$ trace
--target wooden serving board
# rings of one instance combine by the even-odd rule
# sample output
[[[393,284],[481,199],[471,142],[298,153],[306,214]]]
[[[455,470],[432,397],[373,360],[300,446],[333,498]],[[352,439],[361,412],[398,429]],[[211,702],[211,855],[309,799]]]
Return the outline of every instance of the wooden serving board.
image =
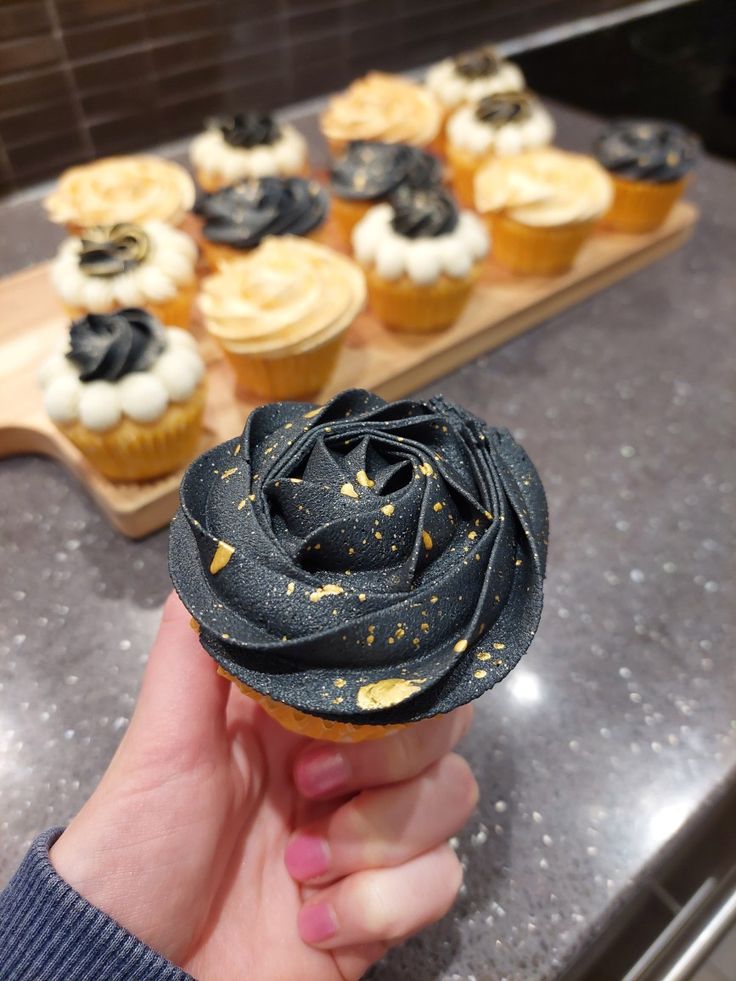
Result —
[[[366,387],[389,399],[401,397],[539,324],[543,320],[640,269],[681,245],[689,236],[697,218],[697,209],[690,203],[678,202],[664,226],[652,234],[636,236],[599,232],[586,245],[573,271],[553,278],[519,278],[509,274],[490,261],[461,319],[446,331],[427,336],[392,333],[368,313],[361,315],[350,330],[333,379],[318,397],[321,402],[347,387]],[[36,374],[68,322],[48,279],[48,262],[0,280],[0,458],[16,454],[38,453],[58,459],[79,479],[114,526],[130,538],[140,538],[166,525],[176,510],[181,472],[150,483],[115,485],[97,473],[51,423],[45,413]],[[255,403],[235,397],[230,372],[217,347],[195,326],[208,367],[209,391],[201,449],[238,434]]]

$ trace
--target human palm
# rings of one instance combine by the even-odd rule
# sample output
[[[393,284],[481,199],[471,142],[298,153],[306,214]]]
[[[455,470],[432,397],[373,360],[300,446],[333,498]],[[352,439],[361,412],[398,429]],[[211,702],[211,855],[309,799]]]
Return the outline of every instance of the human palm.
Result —
[[[475,804],[477,789],[466,763],[449,751],[470,723],[470,709],[413,726],[384,740],[344,746],[316,742],[287,732],[216,673],[214,663],[202,652],[182,605],[172,596],[149,661],[136,711],[119,749],[96,791],[52,849],[51,858],[60,874],[83,895],[168,959],[203,981],[259,978],[265,981],[342,981],[356,979],[390,946],[442,915],[454,899],[460,880],[459,865],[445,841],[464,822]]]

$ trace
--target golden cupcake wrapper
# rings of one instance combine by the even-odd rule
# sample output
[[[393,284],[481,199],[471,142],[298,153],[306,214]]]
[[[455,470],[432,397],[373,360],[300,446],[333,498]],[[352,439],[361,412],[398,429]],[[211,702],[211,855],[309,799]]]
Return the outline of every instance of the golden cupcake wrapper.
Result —
[[[454,146],[448,141],[447,146],[447,157],[449,165],[451,184],[456,197],[465,207],[475,208],[474,178],[480,167],[491,159],[494,154],[487,154],[480,156],[475,155],[464,149]]]
[[[174,297],[167,301],[159,302],[145,301],[141,306],[155,316],[163,325],[190,329],[191,311],[197,289],[196,277],[191,282],[180,287]],[[109,313],[121,308],[121,304],[115,303],[106,311],[90,311],[86,308],[64,304],[65,311],[72,320],[82,317],[91,312],[100,312]]]
[[[450,326],[460,315],[469,298],[477,273],[477,266],[468,277],[456,278],[443,275],[433,284],[416,284],[406,275],[394,281],[381,278],[373,268],[365,268],[368,290],[369,304],[376,317],[393,330],[403,332],[434,332]]]
[[[613,230],[630,233],[643,233],[655,230],[665,221],[676,201],[682,196],[688,180],[685,176],[679,180],[663,183],[654,183],[624,179],[611,174],[614,187],[614,197],[612,205],[603,219],[604,225]]]
[[[60,429],[94,467],[110,480],[118,482],[149,480],[163,476],[190,462],[197,453],[205,400],[205,384],[201,383],[187,402],[170,404],[160,419],[152,423],[139,423],[125,416],[115,427],[103,432],[92,431],[79,422],[61,425]]]
[[[238,390],[265,400],[295,399],[316,394],[326,383],[333,371],[345,337],[346,329],[326,343],[297,354],[269,357],[233,352],[223,347],[224,353],[235,375]]]
[[[361,200],[351,200],[333,196],[331,200],[331,215],[335,226],[339,231],[342,238],[349,244],[351,240],[352,232],[355,226],[377,202]]]
[[[596,224],[595,220],[573,223],[552,227],[525,225],[500,213],[485,216],[491,234],[493,258],[512,272],[525,275],[555,275],[569,270],[582,246],[590,236]]]
[[[358,725],[323,719],[313,715],[309,715],[256,691],[237,679],[219,666],[218,673],[234,684],[246,695],[258,703],[265,712],[287,730],[302,736],[325,741],[352,743],[378,739],[404,728],[406,724],[394,724],[381,726],[371,725]]]

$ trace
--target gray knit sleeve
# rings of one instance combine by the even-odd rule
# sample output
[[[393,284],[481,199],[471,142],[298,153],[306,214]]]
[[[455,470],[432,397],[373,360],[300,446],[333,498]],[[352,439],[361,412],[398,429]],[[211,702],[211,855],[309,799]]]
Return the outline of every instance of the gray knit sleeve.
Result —
[[[36,838],[17,871],[0,896],[0,981],[192,981],[191,976],[154,951],[84,899],[56,873],[49,859],[49,850],[62,832],[63,828],[53,828]]]

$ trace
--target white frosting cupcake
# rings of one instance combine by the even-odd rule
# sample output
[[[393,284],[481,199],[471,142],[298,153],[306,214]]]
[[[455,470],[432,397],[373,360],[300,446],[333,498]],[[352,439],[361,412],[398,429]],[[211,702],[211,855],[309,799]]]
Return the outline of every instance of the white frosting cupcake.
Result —
[[[101,378],[85,381],[80,379],[80,368],[67,357],[67,347],[52,354],[39,371],[39,382],[43,390],[45,408],[52,420],[61,426],[79,422],[93,432],[104,432],[113,428],[126,416],[138,423],[153,423],[163,416],[170,404],[186,402],[194,393],[204,377],[205,368],[192,335],[178,328],[166,328],[164,348],[147,369],[132,371],[112,380]]]
[[[85,238],[71,238],[62,243],[50,269],[52,283],[62,299],[68,306],[95,313],[104,313],[120,307],[133,307],[166,302],[174,298],[182,287],[194,282],[197,257],[197,247],[188,235],[160,221],[150,221],[139,226],[121,225],[89,229]]]
[[[523,93],[498,93],[483,102],[461,106],[449,119],[447,125],[448,144],[479,157],[490,155],[506,156],[549,144],[554,136],[555,128],[553,120],[540,101]],[[488,106],[491,111],[484,118],[483,107]],[[517,109],[515,113],[509,109]]]
[[[476,263],[488,253],[489,245],[488,234],[481,220],[469,210],[461,212],[454,227],[445,233],[414,237],[402,234],[394,228],[395,211],[391,204],[385,203],[373,207],[353,230],[352,242],[356,259],[365,266],[372,266],[380,277],[387,280],[397,280],[406,275],[416,285],[431,285],[443,275],[461,280],[468,276]]]
[[[524,76],[518,66],[502,59],[492,48],[487,47],[455,57],[447,58],[431,67],[426,74],[425,84],[446,109],[450,110],[466,102],[475,102],[486,96],[502,92],[521,91],[525,86]]]
[[[252,122],[251,130],[260,120],[264,142],[255,142],[258,138],[258,132],[248,133],[248,143],[254,145],[239,145],[228,140],[224,120],[220,126],[214,125],[194,139],[190,148],[190,159],[202,178],[206,177],[224,186],[233,184],[243,179],[269,176],[282,177],[296,176],[304,172],[307,164],[307,143],[301,133],[290,124],[277,124],[269,117],[259,117],[247,113],[242,124]],[[234,117],[232,122],[235,135],[229,139],[237,139],[238,132],[234,127],[240,117]],[[268,123],[268,127],[263,125],[264,120]]]

